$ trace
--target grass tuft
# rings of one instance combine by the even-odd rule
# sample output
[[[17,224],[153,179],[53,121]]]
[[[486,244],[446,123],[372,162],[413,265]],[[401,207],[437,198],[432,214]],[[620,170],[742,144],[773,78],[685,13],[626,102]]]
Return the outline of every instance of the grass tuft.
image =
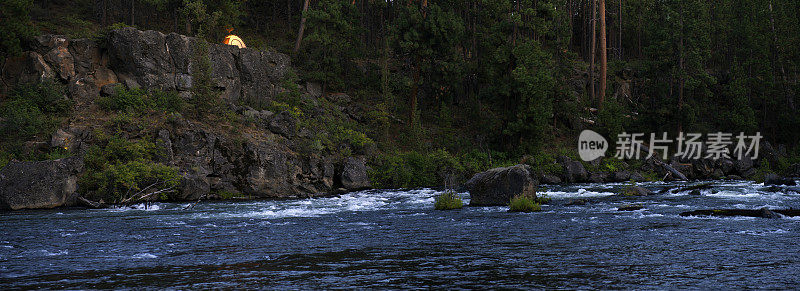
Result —
[[[463,203],[459,195],[453,191],[446,191],[446,192],[436,197],[434,206],[436,210],[444,210],[459,209],[463,207]]]
[[[537,198],[528,196],[521,195],[517,195],[510,200],[509,207],[509,212],[536,212],[541,211],[541,205]]]

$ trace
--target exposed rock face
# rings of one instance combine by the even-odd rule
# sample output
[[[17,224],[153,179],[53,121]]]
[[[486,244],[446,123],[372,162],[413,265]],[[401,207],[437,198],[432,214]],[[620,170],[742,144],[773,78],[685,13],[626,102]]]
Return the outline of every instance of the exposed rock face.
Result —
[[[141,31],[131,28],[125,28],[109,33],[109,53],[112,67],[119,76],[121,82],[128,84],[137,84],[146,88],[174,89],[181,91],[190,89],[193,83],[192,76],[196,67],[195,61],[200,42],[195,38],[172,33],[168,35],[155,31]],[[223,92],[223,96],[232,102],[244,98],[261,101],[268,101],[276,94],[280,92],[278,85],[283,78],[290,65],[290,58],[283,54],[252,49],[241,49],[234,46],[219,44],[207,44],[207,52],[212,68],[212,78],[215,86]]]
[[[172,33],[168,35],[155,31],[140,31],[133,28],[123,28],[109,33],[106,51],[95,42],[87,39],[72,39],[57,35],[43,35],[35,38],[31,48],[20,57],[7,60],[2,69],[2,93],[8,92],[14,84],[34,82],[55,78],[67,83],[70,91],[78,101],[89,101],[98,95],[102,87],[109,84],[121,83],[130,88],[158,88],[166,90],[188,91],[193,86],[192,74],[196,68],[195,59],[199,41],[195,38]],[[221,44],[208,44],[206,52],[211,62],[212,70],[212,79],[217,89],[223,92],[223,96],[232,102],[243,98],[266,102],[283,90],[278,86],[290,66],[290,58],[286,55],[274,52],[250,49]]]
[[[189,98],[200,50],[205,48],[212,67],[212,83],[235,111],[253,121],[259,129],[235,137],[211,125],[191,122],[178,115],[170,117],[169,123],[142,132],[138,129],[124,129],[126,135],[133,132],[155,138],[160,150],[156,160],[163,164],[176,167],[182,178],[177,199],[193,200],[212,197],[220,191],[233,192],[256,198],[285,198],[329,195],[339,188],[352,190],[370,188],[364,157],[345,158],[314,152],[299,153],[297,121],[289,112],[274,113],[266,110],[259,111],[245,106],[232,105],[243,99],[267,105],[275,95],[285,90],[279,86],[290,67],[290,58],[284,54],[219,44],[200,45],[199,39],[180,35],[124,28],[109,33],[106,46],[87,39],[70,39],[64,36],[44,35],[36,38],[21,57],[6,60],[1,71],[0,95],[16,84],[55,79],[66,84],[70,95],[77,102],[77,108],[90,104],[101,95],[111,95],[122,86],[133,88],[175,90],[184,98]],[[3,208],[37,208],[67,205],[68,196],[75,192],[75,175],[83,170],[79,167],[65,166],[64,161],[36,162],[33,167],[12,163],[4,171],[8,177],[35,177],[27,167],[38,169],[33,173],[46,178],[2,180]],[[71,125],[54,132],[46,146],[64,148],[77,155],[84,152],[92,140],[92,127]],[[36,192],[20,192],[22,183],[41,181]],[[321,98],[321,87],[312,85],[313,92],[307,92],[307,98]],[[349,103],[349,97],[345,95],[336,97]],[[54,191],[63,184],[66,190]],[[16,200],[33,202],[22,204]]]
[[[26,162],[12,162],[0,171],[0,209],[9,209],[13,210],[24,209],[49,208],[73,205],[75,199],[73,195],[77,189],[77,174],[83,171],[83,159],[75,157],[50,161]]]
[[[477,206],[503,206],[508,204],[512,197],[519,195],[523,195],[535,197],[535,192],[537,185],[537,181],[532,178],[527,167],[523,165],[518,165],[510,167],[493,169],[480,173],[476,174],[465,184],[465,188],[470,192],[471,198],[470,205]]]
[[[225,191],[245,194],[250,197],[263,198],[285,198],[319,196],[325,195],[333,191],[335,177],[333,157],[302,156],[294,152],[282,142],[268,141],[281,138],[275,135],[261,139],[232,140],[224,136],[215,134],[197,125],[188,125],[169,130],[163,129],[158,134],[158,141],[164,148],[164,163],[178,168],[182,177],[180,198],[188,200],[200,199],[215,191]],[[344,187],[351,190],[367,188],[371,185],[366,177],[365,159],[360,157],[361,167],[348,171],[348,160],[345,164],[345,170],[341,175],[341,181],[353,181],[351,187]]]

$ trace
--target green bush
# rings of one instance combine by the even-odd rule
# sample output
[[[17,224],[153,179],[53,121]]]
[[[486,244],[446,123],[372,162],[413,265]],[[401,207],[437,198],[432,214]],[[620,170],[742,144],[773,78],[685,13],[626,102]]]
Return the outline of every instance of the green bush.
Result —
[[[444,210],[459,209],[463,207],[463,202],[459,195],[453,191],[446,191],[435,198],[434,206],[436,210]]]
[[[165,91],[157,90],[147,91],[143,89],[126,89],[122,86],[118,86],[115,94],[108,96],[99,98],[97,102],[102,109],[110,111],[117,111],[140,112],[148,110],[152,110],[170,112],[178,112],[183,108],[184,102],[175,91]]]
[[[541,204],[538,202],[536,197],[532,197],[521,195],[513,197],[510,201],[509,206],[509,212],[536,212],[541,211]]]
[[[371,181],[376,188],[403,188],[428,187],[442,185],[449,183],[454,183],[457,181],[444,181],[446,177],[457,178],[462,177],[465,171],[461,163],[456,158],[446,151],[441,149],[432,152],[422,153],[415,151],[402,153],[398,152],[392,152],[379,155],[372,161],[369,173]]]
[[[175,168],[158,163],[154,161],[159,153],[159,148],[152,142],[145,140],[131,141],[118,136],[107,138],[102,134],[97,134],[99,142],[88,149],[84,159],[86,167],[86,172],[79,181],[80,187],[93,199],[116,203],[120,202],[146,187],[155,184],[152,190],[168,188],[176,186],[180,180],[180,176]],[[158,199],[167,199],[167,196],[163,195]]]
[[[36,137],[46,137],[56,129],[62,120],[68,116],[72,110],[73,102],[66,97],[64,85],[48,80],[40,83],[19,85],[12,90],[5,101],[0,104],[0,115],[3,121],[0,125],[0,149],[12,153],[16,156],[25,155],[30,149],[23,147],[24,142]]]
[[[544,152],[539,152],[530,159],[526,161],[526,164],[530,165],[532,172],[537,173],[545,174],[556,175],[560,174],[563,170],[562,165],[557,163],[555,158],[552,154]]]
[[[145,160],[139,160],[128,162],[108,165],[99,171],[87,173],[87,177],[83,180],[83,185],[87,185],[91,189],[97,194],[102,194],[102,198],[108,202],[117,203],[121,202],[137,192],[153,184],[158,187],[152,190],[174,187],[179,184],[180,176],[175,168]],[[159,196],[158,199],[167,199],[167,196]]]

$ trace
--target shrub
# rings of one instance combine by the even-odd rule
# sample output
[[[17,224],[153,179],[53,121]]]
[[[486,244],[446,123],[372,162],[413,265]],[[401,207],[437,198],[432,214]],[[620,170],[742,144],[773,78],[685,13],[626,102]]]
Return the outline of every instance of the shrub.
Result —
[[[192,74],[193,85],[191,89],[193,97],[191,102],[194,107],[194,113],[199,117],[203,117],[210,113],[217,111],[222,107],[218,92],[215,90],[212,78],[212,67],[208,51],[208,43],[202,40],[196,42],[193,55],[192,60],[196,66]]]
[[[177,186],[180,180],[177,169],[155,162],[155,158],[158,153],[158,147],[152,142],[144,140],[133,141],[117,136],[106,138],[102,135],[98,135],[99,143],[89,148],[84,159],[87,172],[80,178],[80,188],[87,192],[93,199],[101,199],[114,203],[118,203],[153,184],[152,190],[162,189]],[[167,199],[166,194],[155,198]]]
[[[517,195],[510,200],[509,207],[509,212],[536,212],[541,211],[541,205],[536,201],[536,197],[531,197],[523,195]]]
[[[85,183],[91,184],[97,193],[102,193],[105,200],[116,203],[120,202],[139,191],[151,185],[157,185],[157,189],[173,187],[177,185],[180,180],[176,169],[162,164],[155,163],[151,161],[138,160],[130,162],[109,165],[102,170],[97,172],[90,173]],[[159,199],[167,199],[168,197],[160,195]]]
[[[19,156],[30,149],[23,147],[24,142],[38,136],[48,135],[56,129],[59,124],[71,111],[73,102],[66,97],[64,86],[49,80],[40,83],[19,85],[12,90],[5,101],[0,104],[0,116],[2,121],[0,125],[0,148]]]
[[[143,89],[136,89],[138,88],[129,89],[119,86],[114,95],[99,98],[97,102],[102,109],[110,111],[118,111],[139,112],[149,110],[153,110],[169,112],[177,112],[181,110],[183,106],[183,101],[175,91],[165,91],[157,90],[147,91]]]
[[[385,153],[378,156],[372,161],[369,173],[371,181],[376,188],[402,188],[425,187],[454,183],[456,181],[445,181],[444,178],[463,175],[464,169],[460,161],[444,150],[440,149],[432,152],[422,153],[415,151],[402,153],[398,152]]]
[[[463,207],[463,202],[459,195],[453,191],[446,191],[435,198],[434,206],[436,210],[444,210],[459,209]]]

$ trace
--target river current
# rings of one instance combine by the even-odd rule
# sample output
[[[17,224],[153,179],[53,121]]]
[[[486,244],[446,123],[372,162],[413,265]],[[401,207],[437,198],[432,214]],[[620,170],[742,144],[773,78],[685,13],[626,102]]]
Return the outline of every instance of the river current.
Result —
[[[251,288],[277,289],[364,288],[588,288],[685,289],[796,288],[800,283],[800,219],[681,217],[680,212],[712,208],[800,208],[800,195],[791,187],[769,187],[745,181],[726,181],[693,196],[686,192],[640,197],[622,197],[615,195],[624,184],[586,184],[540,187],[540,191],[553,199],[538,213],[508,213],[506,207],[466,207],[460,210],[440,211],[433,210],[434,197],[441,192],[430,189],[355,192],[335,197],[276,201],[214,201],[194,203],[157,203],[144,210],[144,204],[131,208],[89,210],[77,208],[0,213],[0,289],[40,288],[57,289],[130,288],[140,289]],[[618,212],[619,205],[642,203],[644,210]],[[645,187],[656,190],[680,184],[644,183]],[[565,205],[576,199],[588,199],[586,205]]]

